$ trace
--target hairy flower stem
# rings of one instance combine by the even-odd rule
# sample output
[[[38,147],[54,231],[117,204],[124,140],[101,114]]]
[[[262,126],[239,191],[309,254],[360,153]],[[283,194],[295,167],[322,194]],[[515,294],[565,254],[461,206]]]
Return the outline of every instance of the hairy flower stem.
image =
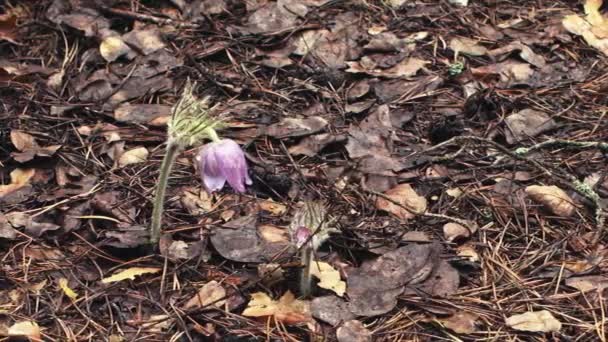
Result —
[[[310,297],[311,293],[312,278],[311,269],[313,261],[313,256],[312,247],[308,244],[301,247],[301,261],[303,265],[300,282],[300,289],[302,297]]]
[[[180,144],[170,139],[167,143],[166,153],[162,162],[162,163],[154,200],[153,212],[151,221],[150,242],[152,244],[156,244],[160,240],[162,217],[164,206],[164,200],[170,172],[177,157],[183,148]]]
[[[205,129],[205,132],[210,140],[213,142],[220,142],[221,140],[218,135],[214,128],[209,127]]]

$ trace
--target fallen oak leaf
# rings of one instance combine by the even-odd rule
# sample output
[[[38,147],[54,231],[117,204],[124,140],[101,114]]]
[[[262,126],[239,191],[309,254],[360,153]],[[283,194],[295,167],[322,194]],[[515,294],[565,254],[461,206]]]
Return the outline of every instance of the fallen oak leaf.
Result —
[[[147,274],[152,274],[160,272],[161,270],[160,268],[152,267],[132,267],[119,272],[111,276],[102,279],[102,283],[107,284],[129,279],[134,280],[136,276]]]
[[[556,319],[549,311],[545,310],[533,311],[511,316],[506,319],[506,324],[513,329],[521,331],[540,332],[555,332],[561,330],[561,322]]]
[[[31,186],[29,183],[30,179],[35,175],[35,169],[21,169],[17,168],[10,173],[11,183],[6,185],[0,185],[0,203],[4,203],[9,202],[14,203],[15,201],[19,202],[23,199],[22,196],[16,199],[12,200],[8,196],[12,194],[17,195],[18,190],[31,190]]]
[[[61,148],[61,145],[55,145],[44,147],[39,146],[32,135],[18,130],[12,130],[10,134],[11,142],[19,152],[14,152],[10,154],[16,161],[22,163],[32,160],[35,156],[46,157],[53,156],[58,149]]]
[[[338,296],[342,297],[346,290],[346,283],[340,279],[340,272],[334,268],[329,264],[325,262],[313,261],[311,268],[311,274],[320,280],[320,281],[317,285],[322,288],[330,290],[337,294]]]
[[[273,317],[278,321],[282,322],[289,325],[312,322],[312,317],[310,311],[310,305],[308,301],[297,300],[293,294],[288,290],[277,302],[264,293],[258,292],[252,294],[252,298],[247,307],[243,312],[242,315],[248,317]]]
[[[138,147],[127,151],[122,154],[118,160],[118,167],[122,167],[133,164],[141,163],[147,160],[149,154],[148,150],[144,147]]]

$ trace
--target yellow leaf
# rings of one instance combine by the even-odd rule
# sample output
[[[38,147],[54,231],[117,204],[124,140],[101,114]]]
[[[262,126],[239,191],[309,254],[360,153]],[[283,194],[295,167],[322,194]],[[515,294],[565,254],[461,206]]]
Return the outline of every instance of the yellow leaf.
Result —
[[[27,337],[31,341],[42,341],[39,327],[36,322],[30,321],[21,321],[23,322],[18,322],[9,327],[8,332],[8,336],[13,337]]]
[[[608,20],[605,19],[599,11],[603,1],[601,0],[587,0],[585,3],[584,8],[586,16],[583,18],[578,15],[570,15],[563,17],[562,24],[569,32],[583,37],[587,44],[599,50],[606,55],[608,55]]]
[[[568,217],[574,214],[575,208],[572,200],[563,190],[556,186],[545,186],[533,185],[525,188],[525,192],[534,201],[542,204],[556,215],[561,216]]]
[[[334,292],[339,296],[342,297],[346,290],[346,283],[341,280],[339,271],[335,269],[329,264],[325,262],[314,261],[311,267],[311,274],[318,278],[320,281],[318,284],[319,287],[330,290]]]
[[[556,319],[550,312],[546,310],[536,311],[511,316],[506,319],[506,324],[513,329],[521,331],[542,332],[546,332],[559,331],[561,328],[561,322]]]
[[[58,282],[60,287],[63,291],[66,296],[73,300],[76,300],[78,296],[76,292],[71,289],[68,285],[68,280],[65,278],[60,278]]]
[[[133,280],[137,276],[144,274],[152,274],[161,271],[161,268],[149,267],[132,267],[134,268],[129,268],[115,274],[109,277],[102,279],[102,283],[106,284],[120,281],[124,280],[129,279]]]
[[[295,324],[311,322],[312,318],[310,311],[310,306],[309,302],[295,299],[295,296],[288,290],[278,301],[274,301],[267,295],[260,292],[252,294],[252,298],[247,307],[243,312],[243,316],[252,317],[261,317],[272,316],[278,321],[280,321],[286,324]]]
[[[108,62],[112,62],[121,56],[127,54],[131,50],[128,46],[120,37],[116,36],[112,36],[104,39],[101,43],[99,49],[100,53],[104,59]]]

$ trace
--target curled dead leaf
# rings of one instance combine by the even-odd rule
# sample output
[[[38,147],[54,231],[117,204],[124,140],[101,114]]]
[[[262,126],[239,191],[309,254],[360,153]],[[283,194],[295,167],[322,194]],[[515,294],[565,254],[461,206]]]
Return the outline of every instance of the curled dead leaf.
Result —
[[[525,188],[526,194],[534,201],[544,205],[548,209],[556,215],[566,217],[573,215],[575,211],[575,207],[572,200],[565,191],[556,186],[547,186],[533,185]]]
[[[549,311],[545,310],[533,311],[511,316],[506,319],[506,324],[513,329],[521,331],[540,332],[555,332],[561,330],[561,322],[556,319]]]
[[[40,329],[37,323],[33,321],[21,321],[23,322],[18,322],[14,324],[8,328],[8,336],[13,337],[27,337],[30,341],[35,342],[42,342]]]
[[[149,154],[148,150],[144,147],[139,147],[127,151],[123,153],[120,157],[118,161],[118,167],[122,167],[133,164],[141,163],[147,160]]]
[[[427,202],[425,198],[418,195],[410,185],[403,183],[405,184],[400,184],[384,193],[389,199],[390,197],[396,204],[384,198],[378,196],[376,200],[376,207],[381,210],[388,212],[403,220],[407,220],[413,218],[417,214],[425,213],[427,206]],[[402,204],[400,206],[396,203]]]
[[[311,274],[320,280],[317,285],[322,288],[330,290],[337,294],[338,296],[342,297],[346,290],[346,283],[340,279],[340,272],[334,268],[329,264],[325,262],[313,261],[311,268]]]
[[[226,296],[226,291],[216,280],[212,280],[201,287],[197,294],[185,303],[183,309],[202,308],[207,306],[212,305],[219,308],[223,306],[226,302],[225,298]]]

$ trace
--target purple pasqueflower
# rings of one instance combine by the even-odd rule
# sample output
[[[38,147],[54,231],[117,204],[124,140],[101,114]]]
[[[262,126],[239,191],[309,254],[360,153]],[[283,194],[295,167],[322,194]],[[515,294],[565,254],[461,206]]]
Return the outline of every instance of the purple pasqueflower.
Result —
[[[235,141],[228,139],[222,139],[220,141],[209,143],[201,148],[196,158],[199,164],[200,175],[205,189],[210,193],[222,189],[227,181],[234,190],[240,193],[245,192],[245,184],[249,185],[253,184],[248,174],[247,162],[243,151]]]
[[[302,226],[301,226],[296,229],[295,234],[295,242],[297,247],[299,248],[307,242],[308,242],[310,237],[312,234],[311,230],[306,227]]]

